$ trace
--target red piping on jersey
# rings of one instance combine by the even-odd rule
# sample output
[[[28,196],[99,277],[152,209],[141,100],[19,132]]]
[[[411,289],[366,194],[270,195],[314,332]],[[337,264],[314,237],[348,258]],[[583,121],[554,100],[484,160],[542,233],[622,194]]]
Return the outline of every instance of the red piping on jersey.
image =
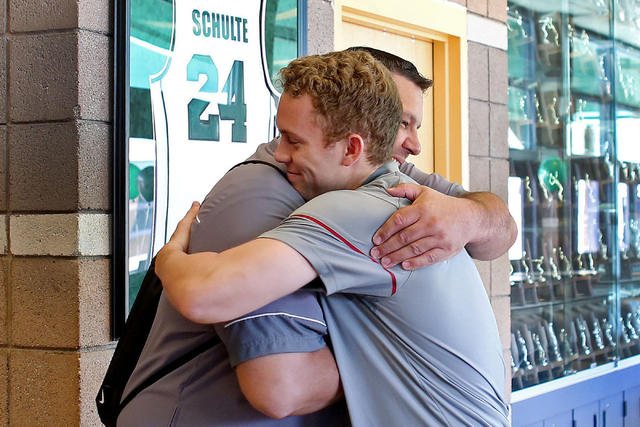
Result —
[[[369,256],[365,254],[352,244],[346,239],[337,232],[327,225],[316,219],[312,217],[305,215],[296,214],[291,217],[297,217],[307,219],[312,221],[324,228],[344,243],[350,248],[360,254],[367,257],[373,262],[379,265],[386,271],[390,274],[392,281],[392,296],[396,291],[396,278],[394,274],[389,270],[383,266],[377,261]]]

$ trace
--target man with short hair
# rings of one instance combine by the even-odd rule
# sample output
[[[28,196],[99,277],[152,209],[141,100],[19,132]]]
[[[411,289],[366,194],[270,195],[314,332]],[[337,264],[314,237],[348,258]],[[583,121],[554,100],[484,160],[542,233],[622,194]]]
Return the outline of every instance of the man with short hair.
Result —
[[[192,209],[158,257],[156,269],[163,282],[168,299],[190,320],[204,323],[227,322],[299,289],[315,277],[322,279],[321,299],[334,345],[352,422],[355,426],[426,425],[508,425],[504,395],[504,364],[493,313],[473,261],[465,251],[446,261],[413,272],[397,267],[388,268],[366,255],[373,247],[372,236],[386,218],[409,201],[388,195],[388,188],[409,181],[390,160],[394,141],[403,108],[388,71],[362,52],[339,52],[296,60],[283,70],[284,92],[279,106],[277,122],[283,136],[274,157],[287,166],[287,180],[310,202],[299,209],[279,227],[246,244],[224,252],[186,254],[190,224],[198,209]]]

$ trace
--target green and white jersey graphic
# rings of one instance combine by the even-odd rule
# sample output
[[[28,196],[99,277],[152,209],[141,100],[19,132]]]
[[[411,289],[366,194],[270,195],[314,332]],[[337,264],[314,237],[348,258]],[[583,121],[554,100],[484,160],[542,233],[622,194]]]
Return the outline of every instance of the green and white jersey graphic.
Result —
[[[202,200],[215,183],[234,165],[250,156],[260,143],[268,141],[275,133],[275,117],[278,93],[273,87],[267,71],[264,45],[265,7],[262,0],[244,0],[240,2],[231,2],[196,0],[175,0],[172,47],[170,56],[163,70],[150,78],[150,85],[156,153],[156,203],[153,245],[154,254],[162,247],[194,200]]]

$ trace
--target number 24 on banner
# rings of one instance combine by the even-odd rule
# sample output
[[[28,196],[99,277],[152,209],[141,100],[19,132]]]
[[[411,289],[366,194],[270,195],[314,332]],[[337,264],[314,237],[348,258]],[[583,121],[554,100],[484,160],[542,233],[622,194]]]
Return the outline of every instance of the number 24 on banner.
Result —
[[[227,104],[218,104],[219,114],[209,114],[206,120],[200,119],[201,115],[211,103],[194,97],[188,104],[188,140],[220,141],[220,120],[233,120],[232,131],[232,142],[246,143],[247,137],[246,121],[247,109],[244,99],[244,65],[242,61],[235,60],[223,88],[222,92],[227,94]],[[201,88],[198,93],[218,93],[218,69],[210,56],[206,55],[194,54],[187,66],[187,81],[198,81],[199,75],[206,74],[207,80]]]

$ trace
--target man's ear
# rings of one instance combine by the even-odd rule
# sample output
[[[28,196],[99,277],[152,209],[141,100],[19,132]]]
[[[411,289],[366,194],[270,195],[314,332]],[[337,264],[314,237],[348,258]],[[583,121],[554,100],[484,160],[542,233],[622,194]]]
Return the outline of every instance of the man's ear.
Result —
[[[365,150],[365,143],[361,135],[357,134],[351,134],[346,138],[345,151],[342,164],[345,166],[350,166],[356,163],[360,158],[364,156]]]

